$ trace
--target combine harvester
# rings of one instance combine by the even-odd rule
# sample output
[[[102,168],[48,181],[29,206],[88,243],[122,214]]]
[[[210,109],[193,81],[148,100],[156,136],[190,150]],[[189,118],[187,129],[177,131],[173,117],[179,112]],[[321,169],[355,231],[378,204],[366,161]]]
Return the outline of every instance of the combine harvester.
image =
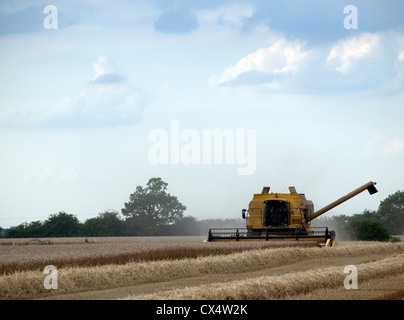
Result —
[[[290,194],[278,193],[269,193],[270,187],[263,187],[261,194],[254,194],[252,201],[250,202],[248,211],[245,209],[242,210],[242,218],[246,220],[246,228],[210,228],[207,241],[211,242],[216,241],[316,241],[319,246],[335,246],[336,242],[336,235],[334,231],[329,231],[327,227],[310,227],[310,222],[321,215],[367,189],[371,195],[379,191],[375,188],[376,182],[371,181],[367,183],[321,209],[315,212],[313,202],[306,199],[305,195],[296,192],[295,187],[289,187]]]

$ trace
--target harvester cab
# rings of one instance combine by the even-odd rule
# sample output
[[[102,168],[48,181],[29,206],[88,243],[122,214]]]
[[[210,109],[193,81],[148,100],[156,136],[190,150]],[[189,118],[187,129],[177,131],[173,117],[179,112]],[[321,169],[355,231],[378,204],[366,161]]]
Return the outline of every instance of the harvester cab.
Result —
[[[289,187],[289,193],[270,193],[270,187],[263,187],[262,192],[258,194],[254,194],[252,199],[249,204],[249,209],[242,209],[242,218],[246,220],[246,228],[213,228],[209,230],[208,241],[315,241],[321,246],[335,246],[335,232],[328,230],[328,227],[310,227],[310,222],[321,215],[351,198],[366,190],[371,194],[377,193],[375,182],[371,181],[317,211],[314,211],[314,206],[312,201],[306,199],[305,195],[301,193],[297,193],[295,187]]]

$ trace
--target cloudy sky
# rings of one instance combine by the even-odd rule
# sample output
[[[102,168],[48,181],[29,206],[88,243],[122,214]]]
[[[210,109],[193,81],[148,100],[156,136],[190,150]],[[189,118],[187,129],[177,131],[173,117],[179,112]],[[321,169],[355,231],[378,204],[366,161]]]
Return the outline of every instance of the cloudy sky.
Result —
[[[199,218],[238,218],[254,193],[259,193],[265,184],[275,192],[287,192],[287,187],[293,185],[319,208],[370,180],[377,182],[379,193],[371,196],[365,192],[327,214],[351,214],[377,208],[381,200],[404,187],[404,2],[392,0],[382,1],[300,0],[202,1],[167,0],[143,1],[72,0],[68,1],[0,0],[0,227],[11,227],[27,221],[45,220],[49,215],[62,210],[76,215],[83,222],[105,210],[120,210],[138,185],[145,186],[150,177],[160,177],[168,183],[168,191],[188,207],[186,214]],[[221,148],[209,147],[207,132],[225,133]]]

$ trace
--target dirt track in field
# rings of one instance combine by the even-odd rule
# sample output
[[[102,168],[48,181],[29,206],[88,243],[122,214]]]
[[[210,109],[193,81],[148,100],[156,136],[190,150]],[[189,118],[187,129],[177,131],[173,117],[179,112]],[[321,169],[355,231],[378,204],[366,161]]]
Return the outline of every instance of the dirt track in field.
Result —
[[[250,271],[231,274],[217,274],[163,281],[161,282],[141,284],[133,286],[81,292],[70,294],[57,295],[42,299],[63,300],[77,300],[134,299],[143,299],[144,295],[159,294],[163,292],[169,292],[175,289],[179,290],[189,287],[199,287],[209,284],[214,285],[214,284],[258,278],[264,276],[284,275],[290,273],[297,273],[308,268],[322,268],[339,265],[343,271],[345,265],[352,264],[356,265],[377,259],[384,259],[388,255],[379,255],[371,258],[365,257],[352,257],[344,259],[331,259],[326,261],[322,261],[318,259],[301,261],[279,267],[259,269]],[[326,289],[317,290],[305,295],[290,296],[289,299],[330,299],[334,300],[353,299],[404,299],[404,275],[397,277],[388,277],[375,280],[371,282],[367,282],[359,285],[357,290],[352,289],[348,290],[344,289],[342,281],[340,288]]]
[[[157,279],[153,281],[139,281],[135,285],[119,286],[100,289],[82,290],[78,292],[63,294],[52,293],[49,297],[40,296],[36,298],[49,299],[83,299],[87,300],[96,299],[204,299],[211,299],[210,293],[219,287],[223,291],[226,287],[239,289],[244,288],[243,284],[266,281],[270,284],[272,280],[276,282],[293,283],[301,277],[305,290],[290,288],[288,292],[283,295],[272,296],[268,293],[258,298],[273,299],[335,299],[339,300],[348,299],[404,299],[404,270],[389,269],[390,263],[394,262],[400,266],[404,258],[404,247],[401,243],[394,248],[390,246],[376,251],[378,244],[367,244],[363,243],[361,249],[349,249],[359,245],[346,245],[346,253],[343,245],[338,248],[314,248],[306,249],[310,252],[307,256],[287,257],[269,266],[259,262],[255,264],[250,262],[248,266],[222,271],[211,272],[194,275],[185,273],[181,276],[181,271],[169,278]],[[344,288],[343,280],[348,274],[343,273],[344,267],[348,265],[357,266],[359,270],[358,275],[359,281],[357,290],[353,289],[348,290]],[[372,275],[374,267],[385,262],[385,266]],[[322,279],[320,284],[318,278],[330,274],[330,284],[327,279]],[[252,300],[256,298],[256,286],[251,291]],[[233,296],[218,295],[213,298],[226,299]],[[341,253],[335,254],[331,251],[323,250],[337,250]],[[335,281],[332,277],[335,273],[339,274]],[[248,255],[249,251],[245,251],[239,255]],[[244,299],[249,298],[248,290]],[[269,249],[261,253],[271,253]],[[226,257],[221,263],[226,264]],[[368,253],[367,248],[373,248]],[[201,259],[201,263],[208,260]],[[182,261],[187,265],[187,260]],[[387,272],[382,272],[385,267]]]

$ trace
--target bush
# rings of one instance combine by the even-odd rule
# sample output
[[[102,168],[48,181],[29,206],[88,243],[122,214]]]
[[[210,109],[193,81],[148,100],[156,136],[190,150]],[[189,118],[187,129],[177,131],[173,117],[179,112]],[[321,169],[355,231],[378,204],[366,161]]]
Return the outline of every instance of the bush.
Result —
[[[351,231],[353,236],[356,240],[369,241],[388,241],[390,237],[389,231],[385,225],[381,221],[358,217],[359,218],[353,218],[348,221],[348,226]]]

